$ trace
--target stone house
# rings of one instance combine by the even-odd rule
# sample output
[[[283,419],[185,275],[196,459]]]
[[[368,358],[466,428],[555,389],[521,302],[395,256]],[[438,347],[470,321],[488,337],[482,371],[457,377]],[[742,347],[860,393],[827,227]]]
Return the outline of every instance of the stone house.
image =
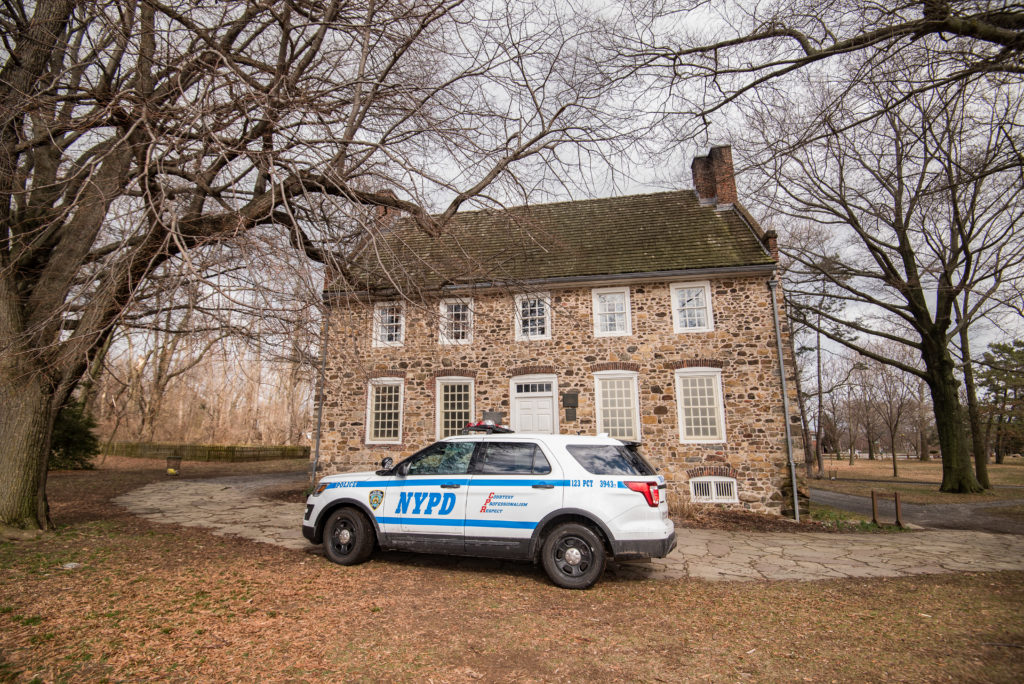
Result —
[[[495,417],[520,432],[602,433],[640,442],[644,455],[667,476],[670,502],[716,503],[775,513],[792,511],[783,396],[772,306],[779,315],[788,387],[793,442],[799,434],[792,349],[780,291],[774,297],[768,283],[778,276],[775,234],[764,231],[737,201],[730,147],[717,147],[692,162],[695,189],[456,214],[440,238],[431,237],[400,216],[361,248],[360,266],[330,280],[324,296],[329,305],[327,364],[320,463],[324,473],[364,468],[388,456],[399,459],[478,420]]]

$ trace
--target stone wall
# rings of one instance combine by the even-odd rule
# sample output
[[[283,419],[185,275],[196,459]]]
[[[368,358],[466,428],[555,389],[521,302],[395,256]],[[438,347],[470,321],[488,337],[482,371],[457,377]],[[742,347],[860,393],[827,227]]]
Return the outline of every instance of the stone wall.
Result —
[[[782,403],[767,276],[711,279],[713,332],[674,334],[668,282],[631,284],[632,336],[594,337],[591,287],[551,289],[552,337],[545,341],[515,341],[513,293],[494,289],[472,292],[475,316],[472,345],[443,345],[438,342],[438,303],[405,303],[405,345],[393,349],[371,346],[372,304],[351,301],[337,304],[331,309],[321,456],[322,473],[367,468],[389,454],[397,460],[436,440],[435,378],[445,375],[460,375],[475,378],[475,420],[491,409],[510,415],[510,379],[517,375],[554,372],[559,394],[579,392],[575,420],[569,421],[558,397],[559,432],[596,433],[594,372],[613,368],[638,371],[643,453],[668,479],[670,503],[676,506],[689,500],[688,473],[700,473],[702,466],[720,466],[736,474],[741,508],[778,513],[783,509],[782,489],[789,485]],[[680,444],[675,397],[674,370],[693,365],[721,367],[727,432],[725,444]],[[369,445],[365,444],[368,382],[382,376],[404,377],[404,426],[401,445]],[[799,450],[799,421],[789,337],[784,337],[794,449]],[[783,316],[783,336],[790,334]]]

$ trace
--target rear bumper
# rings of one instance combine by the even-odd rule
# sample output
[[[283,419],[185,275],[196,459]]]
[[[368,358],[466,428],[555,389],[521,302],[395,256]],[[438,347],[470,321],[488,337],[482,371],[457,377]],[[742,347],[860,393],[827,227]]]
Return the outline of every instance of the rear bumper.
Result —
[[[661,558],[667,556],[676,546],[676,538],[674,530],[669,536],[663,539],[647,540],[616,540],[611,543],[613,555],[616,560],[624,560],[644,558]]]

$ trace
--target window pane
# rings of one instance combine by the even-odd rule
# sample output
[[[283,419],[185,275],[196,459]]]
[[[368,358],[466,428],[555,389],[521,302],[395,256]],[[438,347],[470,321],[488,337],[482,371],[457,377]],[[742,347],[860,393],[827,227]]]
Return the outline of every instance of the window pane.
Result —
[[[696,439],[721,439],[721,432],[719,404],[717,388],[718,382],[716,376],[681,375],[679,379],[679,398],[681,406],[683,438]]]
[[[466,474],[476,445],[472,442],[451,442],[449,443],[437,443],[427,448],[410,458],[410,464],[407,475]]]
[[[484,459],[481,472],[487,474],[530,474],[536,472],[550,472],[550,468],[544,457],[535,444],[513,443],[487,443],[485,446]],[[541,467],[540,471],[535,470],[535,460]]]
[[[567,445],[567,450],[587,472],[597,475],[655,475],[654,471],[642,459],[631,453],[627,447],[615,445]]]
[[[707,327],[706,290],[702,287],[695,288],[681,288],[676,290],[677,300],[677,315],[680,328],[700,328]]]
[[[441,438],[458,434],[471,421],[471,383],[447,383],[441,385],[441,395],[440,399],[441,411]]]
[[[520,298],[519,303],[520,333],[522,337],[543,337],[547,335],[547,305],[544,298]]]
[[[401,386],[396,384],[381,384],[373,386],[373,390],[371,406],[371,440],[400,440]]]
[[[377,309],[377,336],[378,342],[385,344],[400,344],[402,341],[402,319],[401,304],[391,304],[379,305]]]
[[[598,311],[598,324],[600,332],[623,332],[627,331],[626,322],[626,298],[624,293],[602,293],[597,295]]]
[[[471,310],[468,302],[446,302],[445,307],[445,315],[442,324],[444,337],[451,341],[465,341],[470,339],[471,331]]]
[[[636,414],[636,399],[634,393],[634,384],[632,378],[599,378],[601,430],[614,438],[637,439],[637,431],[635,422]]]

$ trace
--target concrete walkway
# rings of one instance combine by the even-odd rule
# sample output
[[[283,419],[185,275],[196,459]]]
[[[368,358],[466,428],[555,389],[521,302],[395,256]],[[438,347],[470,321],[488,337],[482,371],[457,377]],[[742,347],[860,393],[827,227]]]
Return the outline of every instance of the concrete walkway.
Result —
[[[609,576],[668,580],[690,578],[733,581],[770,580],[814,580],[832,578],[883,577],[968,571],[1024,570],[1024,537],[962,530],[935,530],[888,534],[767,533],[677,529],[678,545],[669,557],[648,562],[609,564]],[[287,503],[260,497],[260,492],[272,488],[301,487],[305,481],[300,473],[221,478],[213,480],[173,480],[149,485],[119,497],[116,502],[134,514],[157,522],[209,528],[217,535],[232,535],[300,551],[315,552],[319,551],[301,536],[300,526],[304,508],[301,503]]]

